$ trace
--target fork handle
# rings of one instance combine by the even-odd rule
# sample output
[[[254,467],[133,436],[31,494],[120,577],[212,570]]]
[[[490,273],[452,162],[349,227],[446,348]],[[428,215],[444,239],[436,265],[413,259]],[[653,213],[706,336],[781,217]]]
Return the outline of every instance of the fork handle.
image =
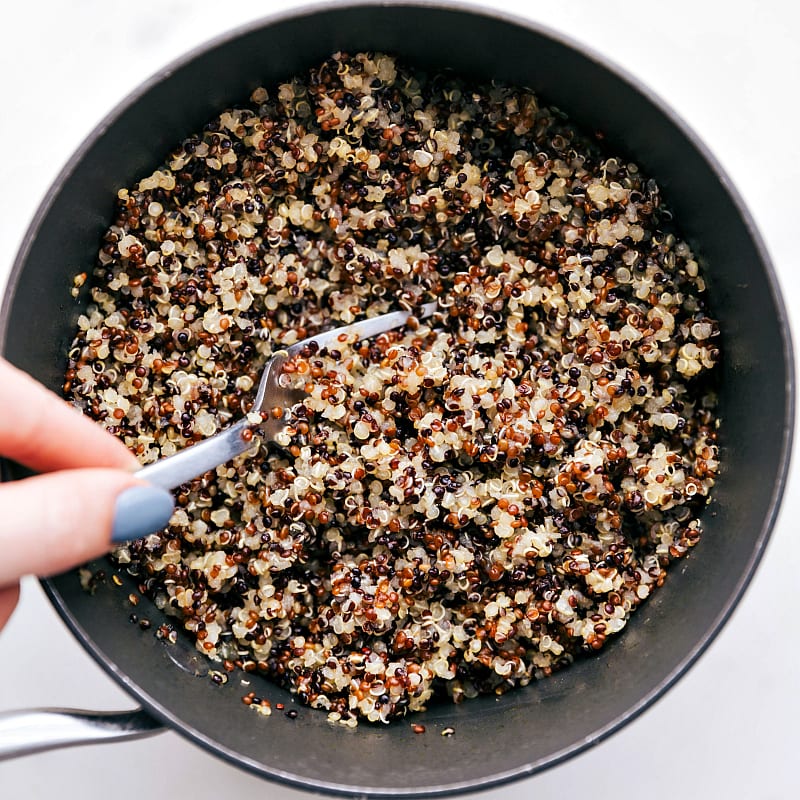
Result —
[[[183,449],[173,455],[159,460],[137,471],[134,476],[167,490],[171,490],[249,450],[254,444],[243,437],[244,432],[253,426],[244,418],[222,431],[208,438]]]

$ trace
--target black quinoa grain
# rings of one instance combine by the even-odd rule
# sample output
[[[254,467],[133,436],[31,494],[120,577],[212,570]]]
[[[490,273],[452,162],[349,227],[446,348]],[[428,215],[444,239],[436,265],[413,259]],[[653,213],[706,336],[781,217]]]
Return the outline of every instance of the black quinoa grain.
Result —
[[[304,400],[288,412],[275,448],[253,438],[255,451],[182,486],[169,529],[118,549],[115,557],[141,580],[140,591],[172,614],[200,651],[244,672],[258,670],[340,724],[389,720],[424,708],[434,693],[447,693],[456,702],[538,680],[603,647],[700,537],[699,509],[706,501],[718,469],[713,369],[720,356],[701,273],[652,177],[607,150],[602,135],[586,135],[524,88],[473,86],[451,76],[426,76],[380,54],[336,55],[301,77],[253,93],[250,103],[226,111],[178,146],[162,167],[118,195],[116,216],[103,242],[91,283],[91,303],[77,325],[64,392],[148,463],[211,435],[251,408],[261,369],[274,351],[332,325],[438,299],[439,315],[366,343],[343,341],[328,352],[311,345],[288,364]],[[270,708],[251,692],[242,701],[267,714]]]

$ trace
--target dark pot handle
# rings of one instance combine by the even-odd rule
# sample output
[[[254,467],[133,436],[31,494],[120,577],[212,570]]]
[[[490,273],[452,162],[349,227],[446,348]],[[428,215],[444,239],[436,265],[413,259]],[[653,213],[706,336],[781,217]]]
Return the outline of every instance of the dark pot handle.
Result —
[[[0,761],[26,755],[82,744],[93,744],[141,738],[162,732],[165,728],[141,709],[127,712],[97,712],[69,709],[26,709],[0,713]]]

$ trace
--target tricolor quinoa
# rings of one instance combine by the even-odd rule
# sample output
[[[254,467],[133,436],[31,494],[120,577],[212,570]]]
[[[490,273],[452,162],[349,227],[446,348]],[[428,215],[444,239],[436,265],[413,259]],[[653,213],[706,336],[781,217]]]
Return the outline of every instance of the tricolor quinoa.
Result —
[[[706,310],[704,282],[690,248],[675,235],[655,183],[623,159],[613,157],[525,89],[471,86],[450,76],[423,77],[382,54],[336,55],[303,76],[268,91],[257,88],[248,104],[226,111],[175,149],[163,167],[120,195],[92,280],[92,296],[72,347],[64,392],[148,463],[212,434],[248,411],[264,364],[272,352],[330,326],[438,299],[440,314],[369,342],[342,341],[335,349],[306,348],[287,369],[307,398],[287,415],[287,427],[270,446],[254,437],[252,452],[179,488],[171,526],[115,553],[163,611],[178,618],[200,650],[230,669],[258,670],[347,725],[361,717],[375,721],[422,709],[436,692],[460,699],[525,684],[601,647],[665,578],[665,569],[699,540],[698,514],[717,473],[716,422],[709,373],[718,359],[717,326]]]

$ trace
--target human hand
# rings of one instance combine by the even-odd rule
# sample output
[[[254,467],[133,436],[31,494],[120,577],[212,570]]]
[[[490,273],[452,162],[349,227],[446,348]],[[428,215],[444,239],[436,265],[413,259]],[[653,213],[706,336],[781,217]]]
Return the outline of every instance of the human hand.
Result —
[[[173,509],[173,498],[168,492],[136,479],[133,474],[139,464],[122,443],[21,371],[0,358],[0,455],[45,474],[0,485],[0,629],[6,623],[18,600],[20,578],[25,574],[50,575],[66,570],[109,550],[113,541],[119,542],[137,538],[166,526]]]

